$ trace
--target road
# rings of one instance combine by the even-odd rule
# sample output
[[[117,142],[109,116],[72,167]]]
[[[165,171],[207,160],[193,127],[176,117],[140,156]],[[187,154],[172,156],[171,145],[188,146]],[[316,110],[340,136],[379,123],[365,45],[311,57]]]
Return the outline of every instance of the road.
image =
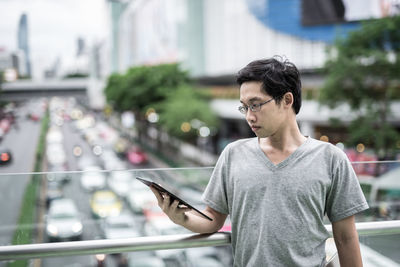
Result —
[[[35,102],[26,102],[21,105],[18,110],[18,116],[16,120],[16,124],[12,126],[10,130],[5,136],[0,146],[11,150],[13,157],[13,161],[8,165],[0,166],[0,203],[3,203],[1,210],[0,223],[0,245],[6,245],[10,244],[18,217],[21,204],[25,188],[31,176],[30,174],[15,174],[18,173],[31,173],[34,169],[34,160],[40,132],[40,122],[30,120],[26,118],[25,114],[30,110],[35,108],[39,109],[41,103]]]
[[[80,184],[81,173],[75,171],[79,170],[78,165],[79,157],[74,156],[72,152],[74,147],[79,146],[82,150],[82,155],[90,157],[101,166],[102,160],[93,154],[92,149],[83,137],[81,132],[77,130],[74,124],[74,121],[65,121],[61,127],[63,135],[63,143],[66,153],[68,170],[73,172],[69,172],[70,182],[63,187],[64,196],[73,199],[77,205],[82,216],[84,226],[82,240],[91,240],[102,239],[103,237],[100,227],[100,220],[92,218],[89,201],[91,193],[84,190]],[[87,255],[82,256],[49,258],[43,258],[41,261],[41,266],[45,267],[62,266],[97,266],[95,255]],[[109,267],[116,266],[115,257],[107,257],[107,266]],[[136,219],[141,226],[143,222],[143,217],[137,216]],[[145,166],[148,168],[154,167],[151,164]],[[130,212],[125,204],[124,210]],[[128,163],[126,162],[127,168],[131,168]],[[45,238],[42,242],[48,242]]]

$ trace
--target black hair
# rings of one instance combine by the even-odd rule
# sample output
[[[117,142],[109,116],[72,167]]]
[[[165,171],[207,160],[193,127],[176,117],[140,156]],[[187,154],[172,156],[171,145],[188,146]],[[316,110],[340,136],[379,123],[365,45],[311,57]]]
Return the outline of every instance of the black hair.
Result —
[[[292,107],[295,113],[298,114],[301,106],[301,86],[300,73],[295,65],[287,60],[283,60],[281,56],[275,56],[271,58],[253,61],[239,71],[237,75],[237,83],[241,85],[246,82],[256,81],[257,82],[262,82],[262,89],[269,95],[275,99],[276,103],[279,104],[285,93],[292,92],[294,100]]]

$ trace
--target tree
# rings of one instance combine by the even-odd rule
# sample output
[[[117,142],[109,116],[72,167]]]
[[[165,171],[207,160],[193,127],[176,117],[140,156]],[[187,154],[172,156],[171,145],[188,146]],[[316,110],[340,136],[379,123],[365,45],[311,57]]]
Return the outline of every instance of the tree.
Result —
[[[360,28],[352,32],[344,39],[339,39],[330,50],[325,68],[328,75],[324,86],[321,91],[320,102],[334,108],[342,103],[347,103],[356,114],[356,118],[349,125],[349,138],[346,143],[352,145],[363,143],[374,150],[380,159],[387,158],[393,155],[397,143],[400,139],[399,134],[389,121],[392,115],[391,110],[391,102],[400,97],[400,15],[377,20],[365,21]]]
[[[188,141],[194,141],[200,134],[199,132],[202,126],[211,129],[216,128],[218,124],[218,119],[215,113],[211,110],[208,102],[205,96],[197,91],[193,88],[188,86],[182,86],[173,93],[169,94],[166,100],[161,103],[158,107],[160,114],[160,124],[172,135]]]
[[[172,92],[181,85],[188,83],[189,80],[187,72],[181,70],[178,64],[161,64],[163,65],[151,66],[142,66],[130,68],[125,74],[114,74],[109,77],[107,85],[105,89],[105,94],[108,102],[112,104],[116,110],[134,110],[138,112],[145,112],[144,108],[151,104],[157,103],[163,101],[171,91]]]
[[[211,135],[213,129],[216,129],[217,123],[217,115],[210,109],[207,97],[189,84],[189,73],[180,69],[178,64],[161,64],[163,65],[133,67],[124,74],[112,74],[108,79],[107,85],[105,89],[105,94],[108,102],[118,111],[133,110],[135,112],[139,137],[145,132],[145,128],[148,123],[146,119],[151,111],[155,112],[159,118],[159,123],[157,126],[174,136],[185,140],[194,142],[199,136],[202,127],[203,134],[209,130]]]

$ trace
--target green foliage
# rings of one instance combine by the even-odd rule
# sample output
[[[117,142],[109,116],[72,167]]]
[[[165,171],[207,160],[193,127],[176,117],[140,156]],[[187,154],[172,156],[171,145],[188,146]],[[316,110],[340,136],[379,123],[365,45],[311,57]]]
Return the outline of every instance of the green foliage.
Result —
[[[144,108],[151,104],[163,101],[167,96],[169,92],[173,92],[176,88],[182,84],[186,84],[189,80],[187,72],[180,70],[179,65],[177,64],[162,64],[164,65],[150,66],[143,66],[130,68],[125,74],[114,74],[109,77],[107,85],[105,89],[105,94],[108,101],[113,105],[114,109],[121,111],[124,110],[130,110],[143,111]]]
[[[217,123],[217,116],[211,111],[207,101],[208,94],[201,91],[197,91],[189,85],[189,76],[187,72],[180,70],[179,64],[164,64],[156,66],[146,66],[134,67],[130,69],[124,74],[114,74],[109,77],[105,92],[108,101],[117,111],[133,110],[144,115],[149,108],[154,108],[160,117],[159,122],[162,128],[166,130],[171,134],[177,137],[187,140],[194,140],[198,135],[198,129],[192,128],[187,132],[180,130],[183,122],[189,123],[196,119],[204,126],[211,128],[216,127]]]
[[[166,100],[159,106],[160,112],[160,122],[169,133],[177,137],[187,140],[193,139],[198,136],[198,129],[192,126],[190,128],[186,133],[181,128],[183,123],[191,124],[195,120],[201,122],[201,126],[205,126],[211,129],[216,127],[218,123],[217,116],[212,112],[208,103],[203,94],[188,86],[182,86],[173,93],[169,94]]]
[[[116,73],[109,76],[108,79],[107,85],[105,89],[105,94],[108,102],[116,108],[119,107],[117,110],[127,110],[130,108],[128,107],[121,107],[121,104],[123,100],[124,96],[124,76]]]
[[[326,82],[321,91],[320,100],[323,104],[335,107],[342,103],[348,103],[352,110],[357,114],[357,118],[350,125],[350,137],[349,144],[363,142],[370,145],[382,157],[387,156],[394,147],[399,136],[393,128],[388,123],[391,114],[390,104],[394,99],[400,99],[400,79],[399,75],[400,65],[400,16],[378,19],[365,22],[360,29],[353,32],[345,39],[339,39],[329,52],[329,58],[325,66],[328,74]]]

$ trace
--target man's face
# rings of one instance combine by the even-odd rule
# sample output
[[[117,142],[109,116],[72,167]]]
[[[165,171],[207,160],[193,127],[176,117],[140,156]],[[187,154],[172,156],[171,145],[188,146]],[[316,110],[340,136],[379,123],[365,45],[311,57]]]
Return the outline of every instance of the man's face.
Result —
[[[240,101],[242,105],[248,107],[247,113],[245,114],[246,120],[254,133],[260,138],[264,138],[275,134],[278,130],[281,124],[284,117],[283,110],[279,107],[281,106],[276,104],[275,100],[269,101],[268,103],[264,104],[259,107],[259,111],[252,111],[250,108],[251,105],[255,105],[262,104],[273,98],[261,90],[262,82],[246,82],[241,85],[240,90]]]

